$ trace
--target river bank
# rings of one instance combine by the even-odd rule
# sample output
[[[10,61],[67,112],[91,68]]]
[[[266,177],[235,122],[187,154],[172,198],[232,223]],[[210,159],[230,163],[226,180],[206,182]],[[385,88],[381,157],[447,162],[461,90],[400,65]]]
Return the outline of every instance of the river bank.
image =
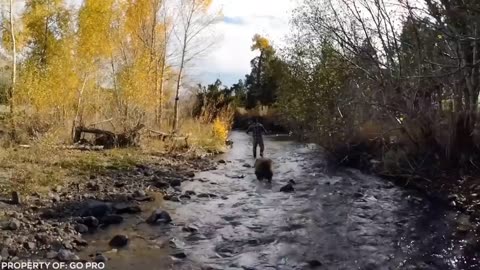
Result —
[[[345,164],[340,163],[340,166],[354,168],[366,173],[375,175],[402,188],[409,190],[413,190],[420,193],[442,207],[448,207],[464,214],[461,227],[462,230],[471,230],[480,235],[480,179],[476,176],[479,173],[471,170],[468,173],[461,173],[465,170],[459,169],[442,170],[434,168],[423,167],[422,170],[430,172],[426,175],[420,173],[412,174],[405,173],[401,174],[391,173],[385,168],[387,161],[377,158],[367,151],[359,153],[353,151],[354,159]],[[338,166],[338,158],[333,160],[334,168]]]
[[[179,201],[189,200],[193,196],[203,196],[182,190],[182,182],[191,181],[198,171],[214,169],[216,165],[211,159],[186,153],[182,154],[159,153],[158,155],[148,155],[139,160],[120,161],[107,157],[99,160],[95,159],[96,167],[87,170],[83,163],[70,164],[69,171],[72,172],[61,181],[53,182],[35,191],[35,187],[25,190],[13,190],[12,197],[5,196],[0,204],[2,211],[0,218],[0,251],[1,261],[15,261],[29,259],[42,259],[66,261],[78,260],[99,261],[107,260],[106,256],[95,251],[89,254],[84,254],[91,244],[89,237],[100,234],[109,227],[119,225],[127,220],[138,219],[142,215],[151,215],[154,210],[144,210],[144,204],[171,198],[173,193]],[[119,232],[120,237],[127,237],[125,241],[110,242],[110,249],[120,248],[128,242],[128,236]],[[93,157],[102,156],[102,153],[78,153],[74,155]],[[16,150],[21,151],[28,153],[29,150]],[[68,156],[73,153],[63,153]],[[58,170],[62,167],[56,164]]]

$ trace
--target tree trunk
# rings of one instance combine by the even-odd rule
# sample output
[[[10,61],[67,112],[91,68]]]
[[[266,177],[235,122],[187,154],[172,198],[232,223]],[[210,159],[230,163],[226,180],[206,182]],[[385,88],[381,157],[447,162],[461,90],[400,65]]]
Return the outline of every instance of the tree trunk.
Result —
[[[257,82],[256,82],[258,90],[260,88],[261,80],[261,74],[263,55],[264,53],[262,49],[259,57],[258,65],[257,76]]]
[[[182,61],[181,65],[177,79],[176,92],[175,96],[174,109],[174,114],[173,125],[172,129],[173,133],[176,133],[178,128],[178,116],[179,96],[179,92],[181,84],[182,79],[183,67],[183,62],[184,57],[182,55]]]
[[[73,142],[76,142],[76,133],[75,131],[78,126],[82,126],[83,124],[82,118],[83,120],[82,103],[83,93],[86,85],[87,79],[87,75],[85,75],[84,78],[81,89],[78,92],[77,102],[77,106],[73,122],[72,123],[72,138]]]
[[[157,114],[156,119],[157,125],[160,129],[162,127],[163,107],[164,84],[164,80],[166,65],[166,60],[165,57],[162,61],[162,64],[160,70],[160,84],[158,90],[157,110]]]
[[[16,79],[16,71],[17,65],[16,60],[17,62],[16,55],[16,42],[14,30],[13,6],[13,0],[10,0],[10,28],[12,43],[12,68],[11,81],[11,85],[8,97],[9,98],[10,114],[12,129],[12,137],[14,140],[15,136],[15,131],[14,110],[14,102],[13,98],[15,93]]]
[[[174,106],[174,115],[172,132],[176,134],[178,127],[178,115],[179,95],[179,91],[182,83],[182,79],[183,71],[185,63],[185,57],[187,48],[187,44],[188,32],[187,30],[184,35],[184,36],[181,61],[177,79],[176,90]]]

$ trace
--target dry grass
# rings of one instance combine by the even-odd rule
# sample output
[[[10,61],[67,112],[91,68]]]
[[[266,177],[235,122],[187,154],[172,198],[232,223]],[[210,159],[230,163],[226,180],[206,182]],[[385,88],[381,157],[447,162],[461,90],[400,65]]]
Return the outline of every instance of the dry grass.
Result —
[[[14,143],[9,136],[0,137],[0,194],[8,195],[12,190],[21,191],[24,195],[33,192],[47,192],[52,187],[72,181],[88,179],[89,175],[102,173],[111,168],[122,170],[128,170],[138,164],[148,164],[153,156],[160,156],[167,152],[179,152],[190,151],[195,154],[224,152],[225,140],[228,135],[229,126],[227,122],[219,119],[210,125],[188,118],[182,119],[181,134],[188,136],[188,145],[182,140],[175,140],[163,141],[142,136],[141,144],[139,148],[117,149],[94,152],[95,151],[85,151],[67,150],[56,147],[59,145],[70,144],[71,122],[67,121],[60,123],[46,125],[42,124],[50,122],[32,118],[27,121],[23,118],[16,127],[17,138]],[[8,122],[0,120],[0,130],[8,130]],[[23,148],[18,144],[29,144],[30,148]]]
[[[213,124],[202,124],[197,121],[186,120],[182,126],[182,134],[188,135],[188,147],[183,140],[162,142],[161,140],[144,138],[139,148],[117,149],[98,151],[89,151],[67,150],[55,147],[64,134],[49,133],[31,144],[30,148],[23,148],[16,145],[0,148],[0,193],[6,195],[15,190],[26,194],[34,192],[47,192],[54,186],[77,180],[88,179],[89,175],[103,173],[109,169],[128,170],[139,164],[145,164],[151,161],[151,156],[160,156],[166,152],[191,151],[199,154],[207,152],[216,153],[224,151],[225,145],[225,139],[228,134],[228,129],[221,121],[217,121]]]
[[[4,148],[0,149],[0,169],[2,172],[0,175],[0,193],[7,194],[14,189],[23,193],[40,192],[44,192],[48,191],[50,187],[77,179],[86,179],[88,175],[101,173],[110,168],[121,169],[129,169],[145,160],[142,149],[118,149],[98,152],[86,151],[79,151],[59,149],[42,144],[38,144],[26,149],[22,148]]]
[[[225,141],[228,134],[229,129],[227,124],[221,121],[217,121],[211,124],[205,124],[198,121],[192,120],[188,120],[183,123],[181,130],[182,134],[187,134],[189,137],[188,141],[190,146],[204,151],[216,153],[225,151]]]

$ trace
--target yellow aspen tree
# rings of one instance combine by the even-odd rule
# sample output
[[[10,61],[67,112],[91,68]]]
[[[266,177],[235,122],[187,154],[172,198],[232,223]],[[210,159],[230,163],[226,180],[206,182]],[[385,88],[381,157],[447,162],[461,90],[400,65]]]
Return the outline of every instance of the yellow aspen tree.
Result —
[[[25,10],[22,17],[23,32],[22,34],[28,48],[23,62],[21,92],[25,105],[35,108],[37,113],[44,114],[46,119],[55,116],[59,120],[63,120],[71,107],[76,87],[78,83],[74,70],[73,49],[73,32],[71,12],[66,7],[64,2],[60,0],[26,0],[25,5]]]
[[[140,106],[150,113],[155,116],[155,123],[159,124],[161,117],[163,107],[164,85],[166,71],[168,70],[167,55],[168,42],[171,27],[168,23],[169,16],[165,11],[165,2],[158,0],[128,0],[127,5],[126,14],[125,33],[128,37],[128,41],[125,45],[126,49],[129,53],[130,58],[124,67],[123,74],[119,80],[122,84],[124,96],[129,102],[130,105]]]
[[[112,38],[112,26],[114,18],[114,0],[104,0],[100,1],[92,0],[85,0],[80,8],[78,16],[78,38],[76,50],[77,62],[77,72],[82,82],[78,85],[75,109],[75,114],[72,127],[72,137],[75,126],[83,125],[84,113],[89,113],[93,115],[99,114],[98,109],[102,108],[101,103],[106,107],[105,100],[99,99],[103,94],[104,89],[100,87],[98,78],[100,78],[104,72],[104,66],[108,63],[115,48]],[[91,111],[84,112],[86,105],[90,105]]]

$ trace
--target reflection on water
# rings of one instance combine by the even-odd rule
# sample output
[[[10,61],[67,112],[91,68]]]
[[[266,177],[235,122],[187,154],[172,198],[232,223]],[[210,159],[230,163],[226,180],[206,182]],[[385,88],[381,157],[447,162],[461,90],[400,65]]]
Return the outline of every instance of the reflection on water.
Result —
[[[198,174],[195,181],[182,183],[182,191],[193,190],[196,194],[209,193],[219,196],[214,198],[200,198],[193,195],[191,200],[182,202],[163,202],[160,198],[146,207],[143,215],[129,220],[123,225],[92,236],[96,242],[85,253],[105,252],[109,250],[108,241],[113,235],[120,233],[129,235],[131,242],[127,249],[106,254],[113,259],[108,264],[110,269],[310,269],[309,262],[322,263],[322,269],[478,269],[478,249],[465,248],[478,238],[471,232],[466,231],[461,234],[455,231],[457,214],[434,206],[416,194],[399,188],[379,179],[348,169],[326,174],[321,153],[315,146],[296,143],[284,136],[273,136],[266,138],[266,156],[274,160],[274,178],[272,184],[257,181],[251,169],[246,164],[253,165],[251,154],[252,146],[248,135],[234,132],[231,137],[233,148],[221,158],[228,162],[216,170]],[[149,226],[141,222],[151,211],[158,207],[169,210],[176,224],[168,226]],[[295,192],[286,194],[277,191],[292,178],[296,181]],[[182,260],[174,259],[169,255],[180,250],[188,256]],[[181,229],[185,226],[192,226],[199,230],[192,233]]]

